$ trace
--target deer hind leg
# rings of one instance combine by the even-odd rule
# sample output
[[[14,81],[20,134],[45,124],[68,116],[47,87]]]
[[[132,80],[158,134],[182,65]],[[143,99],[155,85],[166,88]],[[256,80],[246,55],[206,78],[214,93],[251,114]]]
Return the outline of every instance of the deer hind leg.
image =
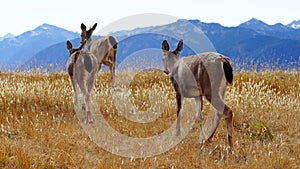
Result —
[[[90,124],[93,123],[91,116],[90,107],[90,93],[87,93],[85,97],[86,106],[86,110],[87,114],[86,124]]]
[[[91,121],[90,104],[90,93],[88,91],[87,83],[87,79],[83,78],[78,82],[80,88],[83,95],[82,104],[82,110],[86,112],[87,114],[86,123],[90,123],[93,121]]]
[[[91,123],[93,123],[91,116],[90,108],[91,104],[90,106],[91,102],[90,99],[93,87],[94,87],[96,77],[97,77],[95,72],[95,75],[90,77],[87,82],[88,91],[86,96],[85,99],[86,104],[87,108],[86,110],[87,114],[86,124]]]
[[[219,95],[212,99],[210,99],[210,101],[214,108],[218,111],[215,117],[213,122],[212,127],[208,135],[209,137],[208,139],[210,140],[213,136],[217,128],[219,123],[222,116],[223,114],[225,117],[227,126],[228,136],[228,142],[230,147],[233,147],[232,135],[233,129],[233,116],[232,111],[224,102],[222,98]]]
[[[114,49],[110,49],[110,51],[107,56],[108,57],[104,58],[105,60],[103,61],[105,65],[109,66],[111,74],[111,85],[113,89],[114,87],[115,75],[116,59],[116,52],[118,52]]]
[[[228,137],[228,142],[230,147],[233,148],[233,138],[232,140],[233,132],[233,113],[231,109],[232,108],[230,108],[225,104],[224,112],[223,113],[225,117],[227,127]],[[226,86],[223,86],[223,88],[221,88],[221,94],[222,100],[224,100],[226,91]]]
[[[225,108],[224,113],[226,121],[228,136],[228,142],[230,147],[233,148],[233,137],[232,139],[233,135],[233,114],[231,109],[226,105],[225,104]]]
[[[224,105],[225,105],[223,101],[219,96],[214,96],[216,97],[211,98],[210,94],[209,96],[206,96],[206,98],[212,105],[217,111],[217,112],[214,117],[213,121],[211,125],[211,128],[208,129],[206,135],[207,133],[206,137],[207,135],[207,140],[211,140],[212,139],[219,124],[222,116],[224,114],[222,113],[224,110]]]
[[[115,64],[113,63],[108,67],[110,67],[111,77],[111,85],[113,89],[115,86],[114,87],[115,83]]]
[[[91,93],[95,84],[96,78],[97,78],[96,73],[95,75],[90,77],[87,82],[88,92],[88,93],[92,94]]]
[[[207,135],[206,137],[203,127],[202,120],[203,120],[202,115],[203,104],[202,100],[202,96],[198,96],[200,97],[195,97],[196,107],[197,108],[196,111],[196,118],[198,119],[200,128],[200,134],[199,141],[200,143],[204,143],[207,139]]]

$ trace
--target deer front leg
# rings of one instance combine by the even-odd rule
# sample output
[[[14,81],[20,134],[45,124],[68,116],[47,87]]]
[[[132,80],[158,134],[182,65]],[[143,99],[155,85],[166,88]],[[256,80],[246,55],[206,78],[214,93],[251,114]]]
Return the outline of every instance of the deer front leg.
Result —
[[[179,136],[181,134],[180,127],[180,122],[182,114],[182,95],[181,93],[177,93],[176,95],[177,107],[177,119],[176,132],[176,136]]]
[[[175,79],[171,76],[171,80],[176,93],[177,110],[177,117],[176,132],[176,136],[179,136],[181,132],[180,131],[180,122],[182,114],[182,104],[183,98],[182,91]]]

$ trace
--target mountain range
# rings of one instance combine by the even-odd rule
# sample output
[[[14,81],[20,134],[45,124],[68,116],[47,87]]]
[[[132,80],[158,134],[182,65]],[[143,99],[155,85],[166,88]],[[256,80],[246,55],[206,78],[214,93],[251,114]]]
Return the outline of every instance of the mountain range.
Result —
[[[73,39],[79,37],[79,33],[72,32],[62,28],[47,24],[43,24],[33,30],[25,32],[18,36],[12,36],[8,38],[4,38],[0,43],[0,67],[8,69],[14,69],[19,66],[23,65],[26,61],[30,60],[33,56],[42,51],[53,45],[66,40],[67,39]]]
[[[164,39],[168,39],[171,49],[175,48],[179,39],[183,39],[185,45],[181,55],[186,56],[201,52],[212,51],[216,51],[230,57],[235,64],[236,69],[246,69],[254,67],[258,69],[265,67],[281,69],[292,68],[299,70],[300,52],[300,21],[294,21],[287,25],[280,24],[270,25],[254,18],[235,27],[227,27],[217,23],[205,23],[198,20],[189,20],[181,19],[173,23],[159,26],[154,26],[129,30],[122,30],[110,33],[118,38],[119,42],[119,47],[117,55],[117,65],[119,68],[130,67],[139,67],[144,68],[155,67],[162,68],[161,53],[161,44]],[[31,31],[28,31],[18,36],[8,35],[10,36],[0,38],[0,68],[10,70],[21,69],[42,68],[46,70],[56,71],[65,69],[65,65],[69,56],[66,46],[66,40],[71,40],[75,47],[79,45],[79,33],[70,31],[48,24],[44,24]],[[95,36],[94,39],[102,37]]]

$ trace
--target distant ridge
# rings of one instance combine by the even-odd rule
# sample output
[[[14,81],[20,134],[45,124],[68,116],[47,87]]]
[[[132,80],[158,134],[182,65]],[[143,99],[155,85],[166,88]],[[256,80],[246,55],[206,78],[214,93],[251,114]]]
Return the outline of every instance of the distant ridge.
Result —
[[[294,21],[287,25],[287,26],[292,28],[295,29],[300,29],[300,20],[296,20]]]
[[[166,25],[145,27],[131,30],[122,30],[110,33],[119,39],[119,50],[117,56],[117,66],[124,62],[128,56],[132,56],[146,49],[157,49],[157,52],[145,54],[145,63],[154,63],[161,64],[161,43],[164,38],[170,39],[170,43],[175,45],[180,37],[186,41],[195,35],[194,30],[188,30],[186,29],[190,24],[202,31],[212,44],[206,44],[201,41],[193,42],[205,51],[216,51],[228,56],[234,60],[236,70],[241,66],[246,69],[254,66],[258,69],[264,67],[281,68],[279,69],[294,68],[299,70],[300,44],[300,31],[297,26],[300,21],[294,21],[287,25],[279,24],[269,25],[258,19],[253,18],[235,27],[227,27],[217,23],[207,23],[196,20],[189,20],[181,19],[175,22]],[[43,24],[35,29],[11,38],[7,38],[0,42],[0,67],[4,67],[14,69],[16,66],[27,69],[41,67],[51,67],[52,71],[64,69],[67,60],[69,56],[65,46],[66,40],[71,40],[74,45],[79,44],[80,33],[70,31],[48,24]],[[195,53],[189,46],[185,46],[181,56],[191,55]],[[171,36],[165,37],[161,32],[166,32]],[[202,52],[201,50],[195,52]]]
[[[74,32],[68,31],[68,30],[51,25],[47,24],[43,24],[33,30],[25,32],[20,35],[11,37],[12,38],[6,38],[0,41],[0,67],[9,69],[13,69],[18,66],[20,66],[26,62],[26,61],[31,59],[34,55],[40,51],[45,49],[52,45],[66,40],[67,39],[73,39],[79,36],[79,34]]]
[[[1,41],[8,38],[12,38],[16,35],[14,35],[10,33],[7,34],[2,37],[0,37],[0,41]]]

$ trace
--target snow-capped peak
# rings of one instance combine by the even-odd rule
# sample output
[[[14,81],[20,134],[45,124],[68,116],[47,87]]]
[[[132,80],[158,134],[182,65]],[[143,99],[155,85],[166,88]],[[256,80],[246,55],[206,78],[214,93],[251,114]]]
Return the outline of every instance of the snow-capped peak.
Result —
[[[0,41],[1,41],[7,38],[12,38],[16,36],[10,33],[9,33],[7,34],[2,37],[0,37]]]
[[[294,21],[287,25],[287,26],[292,28],[295,29],[300,29],[300,20],[295,21],[297,20]]]
[[[29,31],[31,32],[31,36],[37,36],[43,33],[48,32],[46,33],[51,33],[52,30],[56,28],[56,27],[45,23],[41,25],[34,29],[35,30]]]

